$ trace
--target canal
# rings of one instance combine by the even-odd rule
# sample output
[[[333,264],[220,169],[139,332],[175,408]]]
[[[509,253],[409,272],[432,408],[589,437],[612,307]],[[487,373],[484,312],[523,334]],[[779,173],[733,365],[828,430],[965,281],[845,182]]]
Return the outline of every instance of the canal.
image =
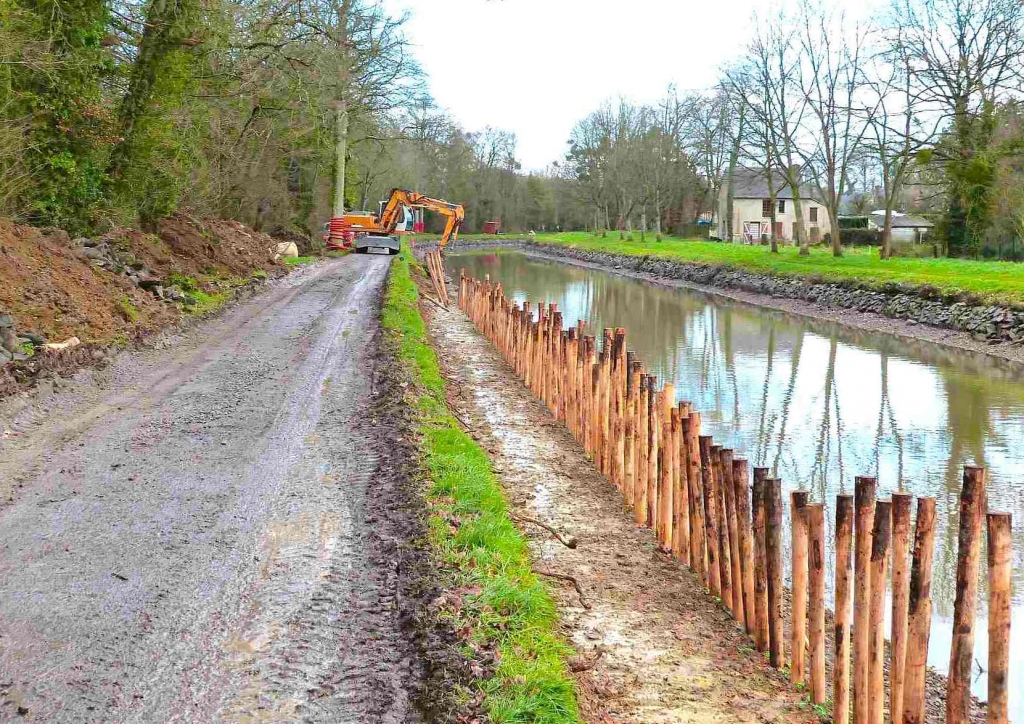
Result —
[[[854,475],[877,476],[879,498],[897,490],[938,499],[933,591],[934,614],[928,662],[943,674],[948,668],[957,550],[957,508],[963,465],[974,464],[988,468],[989,509],[1010,511],[1016,519],[1011,676],[1024,670],[1024,588],[1020,584],[1024,546],[1024,496],[1018,483],[1024,476],[1024,368],[991,357],[775,311],[692,290],[657,285],[598,270],[533,258],[517,252],[469,252],[447,256],[448,271],[457,279],[460,267],[479,279],[488,273],[516,302],[555,302],[567,327],[585,319],[591,328],[625,327],[628,347],[660,381],[673,381],[678,400],[690,400],[702,417],[702,432],[756,466],[770,467],[787,490],[810,490],[812,500],[826,503],[827,541],[833,542],[835,495],[852,492]],[[975,652],[974,694],[985,699],[987,572],[984,555]],[[1024,720],[1024,691],[1011,686],[1011,710],[1016,720]],[[832,597],[834,552],[828,557],[829,601]]]

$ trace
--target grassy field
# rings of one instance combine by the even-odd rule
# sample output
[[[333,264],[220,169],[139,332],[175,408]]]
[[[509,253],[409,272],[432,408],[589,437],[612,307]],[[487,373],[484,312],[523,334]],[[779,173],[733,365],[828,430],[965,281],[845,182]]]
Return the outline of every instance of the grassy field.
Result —
[[[400,359],[407,365],[418,385],[421,442],[430,517],[430,542],[442,567],[444,588],[459,597],[459,604],[448,607],[444,614],[454,630],[467,632],[463,642],[466,653],[496,648],[499,663],[493,676],[480,681],[489,721],[500,723],[576,724],[579,720],[573,682],[564,660],[572,652],[557,634],[557,611],[543,583],[533,574],[527,543],[509,517],[505,500],[486,453],[463,431],[448,410],[437,356],[427,341],[425,324],[417,308],[418,290],[412,275],[424,273],[408,261],[408,250],[392,262],[382,321],[384,328],[397,338]]]
[[[833,257],[829,248],[813,247],[810,256],[800,257],[795,246],[780,247],[780,254],[771,254],[767,247],[667,238],[658,243],[651,234],[645,242],[619,240],[617,233],[602,238],[586,232],[540,234],[537,241],[630,255],[652,255],[689,262],[726,265],[754,271],[807,277],[817,276],[827,280],[855,280],[878,286],[888,283],[930,285],[945,294],[973,294],[985,300],[1024,304],[1024,263],[954,259],[926,259],[896,258],[884,261],[879,258],[877,249],[864,247],[847,248],[843,257]]]

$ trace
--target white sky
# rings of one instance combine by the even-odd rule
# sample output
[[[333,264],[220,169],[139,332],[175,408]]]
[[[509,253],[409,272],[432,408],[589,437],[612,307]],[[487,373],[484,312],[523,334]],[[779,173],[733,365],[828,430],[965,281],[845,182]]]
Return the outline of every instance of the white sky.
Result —
[[[563,159],[572,126],[604,101],[623,96],[635,102],[652,102],[663,96],[671,82],[681,90],[708,88],[717,81],[719,67],[741,50],[754,8],[765,11],[765,3],[753,0],[385,0],[393,11],[409,10],[413,14],[406,29],[416,55],[428,75],[431,92],[436,101],[470,132],[489,125],[516,132],[519,141],[518,155],[526,170],[540,170],[552,161]]]

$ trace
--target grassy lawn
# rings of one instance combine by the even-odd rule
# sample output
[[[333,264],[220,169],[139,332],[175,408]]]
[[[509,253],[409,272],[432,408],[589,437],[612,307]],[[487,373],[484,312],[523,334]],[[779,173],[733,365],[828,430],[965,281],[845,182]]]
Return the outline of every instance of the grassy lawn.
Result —
[[[418,289],[412,275],[425,275],[421,268],[410,263],[408,249],[392,262],[382,319],[383,328],[395,339],[400,360],[406,364],[416,382],[420,425],[422,458],[429,511],[430,542],[442,569],[442,583],[453,602],[442,610],[452,629],[461,632],[463,649],[469,655],[486,650],[496,650],[498,664],[493,676],[479,681],[489,721],[501,723],[575,724],[579,719],[573,683],[564,659],[572,652],[557,633],[557,611],[543,583],[534,575],[527,543],[509,517],[507,505],[486,453],[463,431],[448,410],[437,356],[426,337],[426,325],[418,310]]]
[[[875,286],[891,283],[932,286],[945,294],[972,294],[986,301],[1024,304],[1024,264],[1008,262],[949,259],[925,259],[897,258],[882,262],[875,248],[848,248],[843,257],[833,257],[830,250],[820,247],[812,248],[810,256],[800,257],[796,247],[780,247],[780,254],[771,254],[767,247],[689,240],[667,237],[659,243],[649,234],[645,242],[619,240],[617,233],[602,238],[587,232],[570,232],[558,234],[537,234],[537,241],[627,255],[649,255],[690,262],[731,266],[753,271],[795,276],[818,277],[829,281],[854,280]]]

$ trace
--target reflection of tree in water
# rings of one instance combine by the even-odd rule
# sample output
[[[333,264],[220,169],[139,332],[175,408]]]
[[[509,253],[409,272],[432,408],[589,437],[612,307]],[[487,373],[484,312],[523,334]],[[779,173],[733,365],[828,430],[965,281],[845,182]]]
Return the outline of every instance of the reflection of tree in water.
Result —
[[[628,329],[628,342],[651,373],[675,379],[680,399],[690,396],[706,421],[705,430],[749,455],[756,465],[785,473],[791,482],[804,481],[833,508],[835,493],[852,487],[845,466],[851,465],[850,475],[872,472],[883,475],[891,458],[898,479],[879,481],[885,491],[901,485],[920,495],[937,494],[941,519],[938,523],[934,586],[936,605],[941,613],[952,605],[957,539],[957,502],[964,463],[989,463],[987,451],[1003,449],[1011,461],[1024,427],[1015,423],[1024,410],[1024,375],[1018,366],[925,343],[845,328],[826,322],[800,320],[703,295],[630,280],[588,269],[500,254],[487,268],[465,256],[449,262],[457,277],[459,265],[480,278],[485,273],[535,306],[540,299],[559,301],[566,326],[585,318],[589,333],[599,336],[603,326],[622,326]],[[897,387],[908,373],[907,362],[937,384],[936,394],[945,396],[946,420],[925,418],[914,409],[917,399]],[[848,393],[843,385],[858,384],[865,370],[846,370],[844,350],[859,350],[878,356],[877,379],[871,362],[867,377],[879,380],[881,392],[877,405],[859,387]],[[1019,516],[1024,518],[1024,490],[1017,496],[1002,496]],[[828,364],[823,349],[820,363],[809,340],[829,340]],[[811,411],[803,401],[805,389],[820,394]],[[1013,575],[1024,575],[1022,566]]]
[[[880,473],[882,450],[885,431],[885,423],[888,422],[897,453],[897,485],[899,491],[903,491],[905,487],[904,464],[904,448],[903,437],[897,426],[889,394],[889,375],[888,371],[889,355],[889,345],[886,341],[879,350],[881,393],[880,398],[877,429],[874,450],[876,478]]]
[[[790,375],[788,385],[781,402],[781,422],[777,442],[775,457],[771,467],[771,474],[777,477],[779,463],[782,457],[790,413],[799,367],[804,338],[804,331],[801,327],[792,351]]]

